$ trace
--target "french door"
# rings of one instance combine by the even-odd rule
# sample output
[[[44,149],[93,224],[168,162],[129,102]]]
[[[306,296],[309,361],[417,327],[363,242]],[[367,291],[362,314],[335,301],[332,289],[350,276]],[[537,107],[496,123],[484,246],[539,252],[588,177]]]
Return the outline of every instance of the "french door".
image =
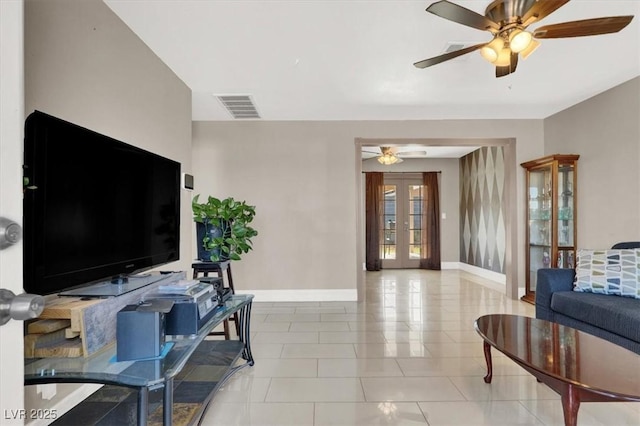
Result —
[[[382,267],[386,269],[401,268],[420,268],[420,263],[422,246],[421,246],[423,227],[424,188],[422,182],[421,174],[404,174],[384,174],[384,205],[381,211],[381,220],[380,257],[382,261]]]

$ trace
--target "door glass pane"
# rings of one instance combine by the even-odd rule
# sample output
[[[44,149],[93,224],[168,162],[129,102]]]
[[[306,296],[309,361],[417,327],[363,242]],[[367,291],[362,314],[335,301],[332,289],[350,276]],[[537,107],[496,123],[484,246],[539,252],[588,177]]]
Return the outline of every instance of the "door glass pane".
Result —
[[[397,209],[397,198],[396,185],[384,185],[384,203],[382,211],[383,217],[381,222],[382,224],[382,237],[380,243],[380,259],[396,259],[396,231]]]
[[[405,224],[408,232],[408,255],[409,259],[421,259],[421,242],[422,220],[423,196],[423,185],[408,185],[408,191],[409,209],[408,222]]]

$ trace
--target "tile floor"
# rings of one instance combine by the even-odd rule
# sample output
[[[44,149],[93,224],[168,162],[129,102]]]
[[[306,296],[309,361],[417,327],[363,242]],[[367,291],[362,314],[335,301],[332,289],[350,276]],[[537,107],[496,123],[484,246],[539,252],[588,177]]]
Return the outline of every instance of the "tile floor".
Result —
[[[252,349],[257,364],[238,373],[216,395],[203,421],[203,425],[281,426],[384,425],[564,425],[560,397],[507,358],[494,351],[494,376],[492,384],[485,384],[481,377],[486,373],[481,340],[473,328],[473,322],[480,315],[491,313],[507,313],[534,316],[534,307],[523,302],[507,299],[495,283],[461,271],[386,270],[367,274],[367,294],[365,303],[342,302],[254,303],[252,313]],[[640,425],[640,403],[582,403],[579,413],[578,425]]]

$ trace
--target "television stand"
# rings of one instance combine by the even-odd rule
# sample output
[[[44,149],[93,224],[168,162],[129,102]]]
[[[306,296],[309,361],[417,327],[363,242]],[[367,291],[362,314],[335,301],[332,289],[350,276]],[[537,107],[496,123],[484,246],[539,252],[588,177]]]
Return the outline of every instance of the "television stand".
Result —
[[[154,283],[162,279],[163,275],[151,274],[143,274],[139,275],[133,275],[126,277],[119,277],[115,283],[113,279],[111,279],[82,287],[65,291],[58,294],[59,296],[80,297],[89,297],[100,298],[121,296],[122,295],[141,288]]]
[[[254,365],[250,344],[250,318],[253,295],[234,295],[215,311],[214,315],[199,331],[197,335],[187,336],[169,336],[168,341],[174,344],[163,359],[128,361],[117,362],[115,345],[87,358],[52,358],[25,360],[24,381],[26,385],[53,383],[102,383],[107,385],[72,409],[53,424],[111,425],[136,422],[138,426],[156,425],[183,426],[198,424],[218,389],[238,370]],[[239,340],[205,340],[211,330],[236,313],[239,317]]]

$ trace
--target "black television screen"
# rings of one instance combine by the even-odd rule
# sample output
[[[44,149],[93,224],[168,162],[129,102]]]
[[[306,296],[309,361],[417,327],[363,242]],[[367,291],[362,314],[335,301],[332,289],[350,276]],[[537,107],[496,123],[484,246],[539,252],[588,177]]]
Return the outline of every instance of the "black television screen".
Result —
[[[179,259],[180,171],[179,163],[35,110],[26,120],[24,153],[25,163],[25,177],[29,179],[24,195],[24,287],[27,292],[44,295],[105,280],[122,283],[119,278]]]

